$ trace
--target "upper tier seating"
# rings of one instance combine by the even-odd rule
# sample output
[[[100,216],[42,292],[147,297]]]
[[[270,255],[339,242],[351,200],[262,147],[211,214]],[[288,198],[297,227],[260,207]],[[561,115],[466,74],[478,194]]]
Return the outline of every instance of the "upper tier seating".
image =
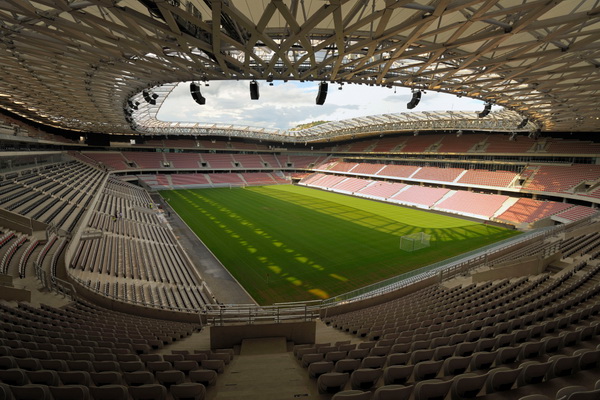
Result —
[[[347,178],[333,187],[338,190],[349,192],[353,193],[354,192],[358,192],[366,186],[373,182],[365,179],[353,178]]]
[[[455,193],[439,202],[435,205],[435,209],[454,212],[459,212],[464,215],[472,215],[489,219],[495,214],[509,197],[501,195],[495,195],[475,193],[466,191],[456,191]]]
[[[210,168],[219,169],[232,169],[234,166],[234,160],[231,154],[223,154],[202,153],[200,156],[203,162],[206,162]]]
[[[356,174],[375,175],[383,168],[384,168],[384,165],[380,164],[362,163],[358,163],[356,167],[352,169],[352,173]]]
[[[339,172],[348,172],[358,165],[357,163],[337,162],[333,162],[326,167],[327,170]]]
[[[475,169],[471,169],[466,171],[457,181],[457,183],[469,185],[477,185],[501,187],[509,187],[510,185],[515,179],[517,175],[513,172],[503,171],[491,171]]]
[[[185,168],[196,169],[200,168],[200,156],[196,153],[164,153],[165,158],[169,163],[172,168]]]
[[[443,136],[439,135],[420,135],[418,136],[408,137],[404,146],[400,150],[401,152],[412,153],[421,153],[426,152],[435,144],[442,140]]]
[[[438,151],[442,153],[465,153],[470,151],[474,148],[476,144],[481,143],[485,141],[488,135],[478,134],[470,134],[468,135],[463,135],[459,137],[452,135],[445,135],[441,143],[441,146]]]
[[[160,152],[122,152],[124,158],[131,162],[135,163],[139,168],[148,169],[154,169],[163,168],[165,160],[164,153]]]
[[[536,142],[534,139],[523,136],[518,136],[516,140],[510,140],[510,135],[489,135],[486,142],[485,151],[487,153],[525,153],[533,150]]]
[[[247,168],[265,168],[265,164],[262,160],[260,155],[238,154],[234,155],[234,160],[239,163],[242,167]]]
[[[376,181],[372,184],[359,191],[360,194],[374,196],[386,199],[390,198],[404,188],[407,185],[399,183],[391,182]]]
[[[408,188],[391,197],[390,199],[405,203],[428,207],[431,207],[438,201],[447,194],[451,190],[442,188],[434,188],[418,186],[408,186]]]
[[[392,165],[387,165],[375,175],[381,176],[385,176],[401,178],[408,178],[413,176],[413,174],[421,167],[414,166]]]
[[[82,152],[83,155],[92,159],[108,168],[116,170],[122,170],[131,169],[127,161],[120,152]]]
[[[559,138],[553,138],[550,142],[546,151],[549,153],[570,154],[600,154],[600,144],[587,141],[570,140],[566,140]]]
[[[193,173],[195,174],[176,174],[170,175],[171,181],[174,186],[183,185],[181,186],[190,185],[205,185],[209,184],[209,181],[205,174]]]
[[[504,212],[497,217],[498,220],[516,224],[529,223],[554,215],[569,208],[574,207],[570,204],[562,203],[558,203],[550,201],[541,201],[524,198],[520,198],[517,202]]]
[[[540,165],[531,178],[527,181],[523,187],[524,189],[548,192],[566,192],[583,181],[589,181],[594,182],[600,180],[600,165],[574,164],[565,166],[547,165]]]
[[[457,168],[445,168],[425,167],[421,167],[411,178],[420,181],[424,181],[426,180],[435,181],[452,182],[465,170]]]
[[[564,211],[558,213],[553,216],[558,220],[561,220],[566,223],[577,221],[591,216],[597,213],[599,210],[588,207],[580,206],[575,206]]]
[[[240,185],[244,184],[244,181],[240,174],[230,173],[232,174],[220,173],[222,174],[215,173],[213,174],[206,174],[212,184],[219,185],[227,184],[228,185],[232,184],[233,185]]]

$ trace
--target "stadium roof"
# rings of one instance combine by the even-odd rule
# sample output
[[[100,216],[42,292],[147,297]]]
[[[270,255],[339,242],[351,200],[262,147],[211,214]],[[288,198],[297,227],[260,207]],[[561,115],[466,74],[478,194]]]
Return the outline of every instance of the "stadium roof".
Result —
[[[596,0],[553,1],[545,0],[151,0],[5,0],[0,2],[0,45],[2,50],[0,85],[0,106],[37,122],[70,129],[111,133],[134,132],[124,113],[128,99],[146,89],[174,82],[196,80],[261,79],[332,81],[433,90],[490,101],[519,113],[546,131],[599,131],[600,49],[600,2]]]

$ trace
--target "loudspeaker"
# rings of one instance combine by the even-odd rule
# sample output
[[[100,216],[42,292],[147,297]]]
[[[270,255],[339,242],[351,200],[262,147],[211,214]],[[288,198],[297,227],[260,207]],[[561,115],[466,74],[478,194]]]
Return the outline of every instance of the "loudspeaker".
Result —
[[[485,117],[486,116],[490,113],[492,105],[491,103],[486,103],[484,109],[481,113],[478,114],[478,117],[481,118]]]
[[[517,129],[521,129],[525,127],[528,123],[528,118],[524,118],[521,123],[517,126]]]
[[[323,105],[326,99],[328,90],[328,83],[326,82],[321,82],[319,85],[318,93],[316,99],[316,104],[319,105]]]
[[[204,105],[206,102],[206,100],[201,94],[199,85],[193,82],[190,85],[190,92],[195,102],[200,105]]]
[[[250,94],[251,100],[258,100],[259,98],[259,89],[258,82],[255,81],[255,80],[251,80],[249,88],[250,88]]]
[[[411,101],[407,104],[407,108],[409,109],[413,109],[414,108],[419,104],[421,97],[421,91],[419,90],[415,92],[413,92],[413,93]]]
[[[155,99],[159,96],[146,90],[145,89],[142,93],[143,97],[145,101],[152,105],[154,105],[156,104],[156,100]]]

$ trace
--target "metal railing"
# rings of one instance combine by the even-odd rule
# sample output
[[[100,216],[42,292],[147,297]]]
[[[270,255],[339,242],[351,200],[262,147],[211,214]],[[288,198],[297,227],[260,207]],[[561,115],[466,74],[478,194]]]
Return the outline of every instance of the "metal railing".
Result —
[[[268,306],[259,306],[255,304],[219,305],[213,305],[207,306],[205,313],[207,319],[207,323],[216,326],[239,324],[276,323],[298,321],[310,321],[316,319],[322,306],[320,301],[313,302],[285,303]]]
[[[71,298],[74,302],[77,298],[77,293],[75,287],[71,283],[61,279],[55,276],[49,279],[49,275],[36,261],[33,264],[36,277],[41,283],[44,288],[48,290],[62,295]]]

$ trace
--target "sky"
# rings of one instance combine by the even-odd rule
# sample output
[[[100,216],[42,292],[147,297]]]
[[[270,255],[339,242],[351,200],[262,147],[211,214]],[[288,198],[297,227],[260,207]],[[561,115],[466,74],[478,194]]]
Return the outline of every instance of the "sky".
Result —
[[[260,100],[250,100],[249,81],[211,81],[208,86],[201,85],[201,93],[206,99],[206,105],[198,105],[191,97],[188,83],[180,83],[165,101],[157,116],[159,120],[173,122],[195,122],[225,124],[286,130],[301,124],[322,120],[333,121],[371,115],[406,112],[437,111],[482,111],[484,106],[483,101],[429,91],[423,94],[420,103],[412,110],[407,110],[406,104],[411,100],[412,94],[409,88],[385,88],[373,86],[346,84],[339,90],[339,85],[330,83],[325,105],[315,105],[319,82],[275,81],[271,87],[266,81],[259,81]],[[492,112],[501,108],[494,106]]]

